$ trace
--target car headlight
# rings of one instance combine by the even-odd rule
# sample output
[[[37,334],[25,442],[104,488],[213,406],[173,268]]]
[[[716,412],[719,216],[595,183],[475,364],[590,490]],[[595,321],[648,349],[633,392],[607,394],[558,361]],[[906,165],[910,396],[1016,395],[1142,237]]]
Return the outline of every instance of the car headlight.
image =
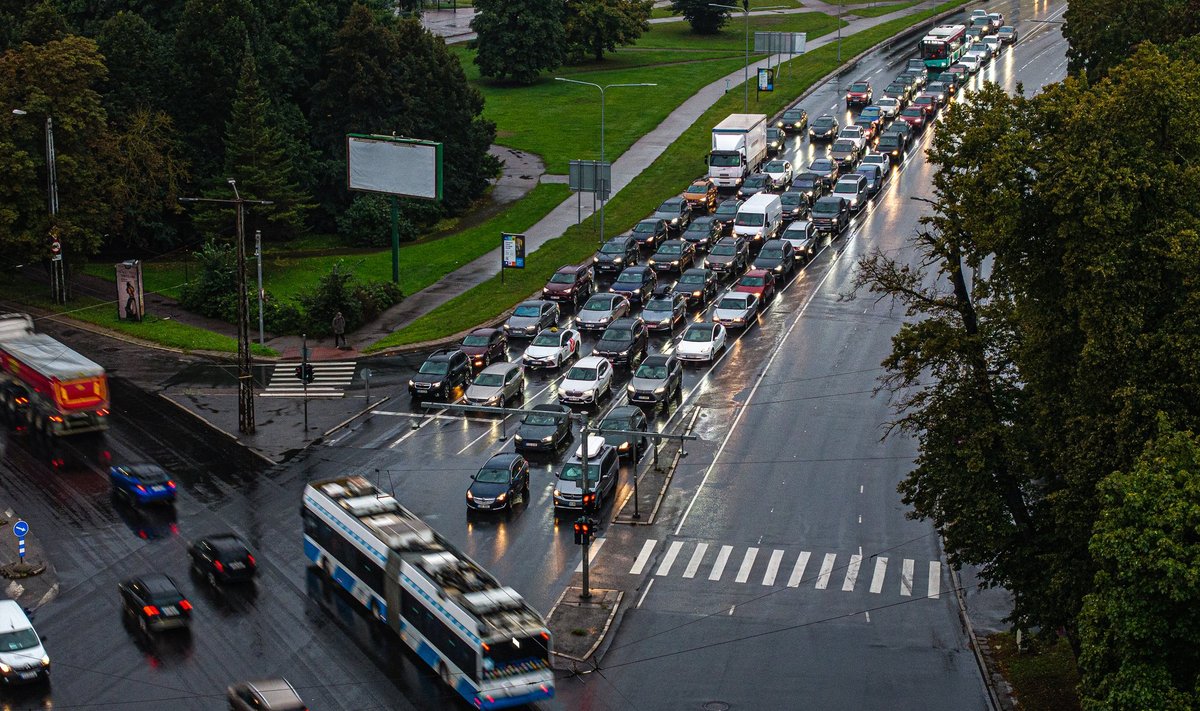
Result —
[[[627,386],[627,392],[631,395],[636,393],[636,390],[632,384],[628,385]]]
[[[695,298],[698,298],[702,296],[702,291],[697,290],[692,292],[692,296]]]
[[[544,443],[549,443],[553,441],[554,437],[553,435],[549,435],[545,437],[543,437],[541,441]]]
[[[514,435],[514,442],[522,442],[524,438],[518,434],[519,435]]]
[[[735,317],[731,320],[735,323],[742,323],[744,322],[744,318],[742,317]]]
[[[11,673],[12,669],[10,665],[0,663],[0,672],[6,674]]]
[[[489,398],[485,401],[485,405],[494,405],[498,404],[501,396],[497,395]]]
[[[664,394],[666,390],[666,386],[664,385],[659,387],[654,390],[654,393],[659,395]]]
[[[678,224],[679,220],[678,216],[674,218],[672,218],[671,223],[672,224]]]
[[[556,498],[560,498],[561,496],[561,491],[556,488],[555,488],[553,492],[553,496]]]
[[[617,354],[617,357],[625,357],[629,355],[630,351],[630,349],[625,349],[627,350],[622,351]]]
[[[671,321],[671,317],[667,317],[660,320],[660,325],[670,325]]]
[[[40,661],[43,667],[44,666],[45,667],[50,665],[50,660],[48,656],[49,655],[43,655],[43,656]]]
[[[507,498],[507,492],[503,493],[502,493],[496,497],[496,501],[497,503],[502,502]]]
[[[623,263],[623,257],[614,257],[612,261],[613,261],[614,264],[619,264]]]
[[[408,382],[408,386],[412,388],[415,384],[413,380],[411,378]]]
[[[640,295],[641,293],[641,289],[639,288],[635,289],[632,292],[633,295]]]
[[[672,266],[678,266],[680,262],[678,261],[680,260],[674,260],[671,262]]]
[[[656,260],[653,258],[649,258],[651,259],[648,259],[647,263],[649,266],[653,266],[656,264]]]
[[[593,397],[595,393],[595,389],[589,389],[582,392],[582,397],[589,398]]]
[[[782,272],[783,268],[782,264],[778,265],[773,268],[773,271],[778,272]]]
[[[598,321],[598,323],[602,324],[606,324],[607,323],[611,320],[611,317],[601,317]]]
[[[473,501],[474,499],[473,493],[469,490],[466,493],[466,497],[468,501]]]

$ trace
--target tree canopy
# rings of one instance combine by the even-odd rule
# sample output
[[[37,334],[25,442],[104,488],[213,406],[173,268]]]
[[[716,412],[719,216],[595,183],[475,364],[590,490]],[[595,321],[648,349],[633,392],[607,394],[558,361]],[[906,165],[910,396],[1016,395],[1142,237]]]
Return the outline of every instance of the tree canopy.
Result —
[[[470,45],[476,49],[475,62],[482,76],[524,84],[531,84],[537,80],[541,71],[557,68],[565,61],[566,33],[563,22],[563,0],[475,0],[476,13],[470,25],[477,36]]]
[[[566,0],[565,23],[566,38],[571,59],[577,62],[589,57],[597,61],[603,60],[605,53],[613,51],[619,46],[632,44],[648,29],[653,0]]]
[[[679,14],[689,23],[693,31],[698,34],[716,34],[730,19],[730,10],[726,8],[713,7],[709,0],[671,0],[671,6],[672,12]],[[730,5],[726,2],[721,4]]]

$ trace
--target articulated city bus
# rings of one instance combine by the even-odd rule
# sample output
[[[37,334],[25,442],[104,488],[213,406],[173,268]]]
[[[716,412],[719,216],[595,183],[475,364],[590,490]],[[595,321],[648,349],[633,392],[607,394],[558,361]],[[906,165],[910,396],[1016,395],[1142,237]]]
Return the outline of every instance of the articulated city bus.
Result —
[[[968,44],[966,40],[966,27],[962,25],[942,25],[934,28],[919,42],[918,49],[921,58],[924,62],[927,69],[943,71],[947,69],[960,59],[966,51]]]
[[[421,660],[437,671],[442,679],[476,708],[499,709],[554,697],[554,676],[550,665],[551,635],[543,619],[513,588],[505,587],[421,520],[360,475],[309,483],[303,494],[304,548],[306,557],[334,583],[345,589],[371,617],[390,626]]]

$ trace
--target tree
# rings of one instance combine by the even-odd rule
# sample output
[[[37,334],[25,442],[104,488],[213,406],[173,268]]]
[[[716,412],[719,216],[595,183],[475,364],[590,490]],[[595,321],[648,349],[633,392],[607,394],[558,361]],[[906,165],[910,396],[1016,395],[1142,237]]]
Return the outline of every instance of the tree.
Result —
[[[8,115],[0,124],[0,250],[11,263],[36,262],[48,258],[47,244],[50,227],[46,192],[45,117],[53,118],[60,210],[54,223],[64,244],[66,258],[75,264],[94,254],[109,223],[111,199],[111,180],[102,161],[108,136],[105,113],[98,90],[105,78],[105,68],[96,44],[90,39],[72,36],[39,45],[24,44],[0,55],[0,106],[23,108],[28,114],[23,117]]]
[[[713,7],[708,0],[672,0],[671,5],[672,12],[683,16],[689,23],[693,31],[698,34],[716,34],[730,19],[730,9]],[[721,4],[730,5],[726,2]]]
[[[1063,34],[1068,40],[1068,68],[1071,73],[1084,73],[1093,81],[1102,77],[1132,54],[1135,48],[1143,41],[1166,45],[1200,33],[1200,5],[1192,0],[1071,0],[1064,14]]]
[[[21,27],[21,40],[33,44],[44,44],[50,41],[61,40],[71,34],[71,30],[65,17],[57,3],[53,0],[41,0],[29,10]]]
[[[633,44],[648,29],[653,0],[566,0],[564,24],[568,49],[572,61],[578,62],[590,56],[597,61],[603,60],[605,52],[616,50],[617,46]]]
[[[1082,620],[1081,690],[1088,710],[1167,709],[1183,711],[1200,707],[1200,655],[1194,642],[1200,631],[1200,491],[1200,443],[1192,433],[1176,431],[1164,415],[1158,421],[1160,432],[1129,471],[1111,473],[1098,485],[1099,513],[1089,547],[1097,567],[1093,592],[1085,598]]]
[[[175,142],[175,128],[169,114],[138,107],[121,123],[121,128],[111,130],[111,140],[106,142],[104,155],[106,170],[112,181],[111,215],[109,220],[110,246],[166,251],[176,246],[174,217],[182,212],[177,199],[189,176],[186,164],[180,155]]]
[[[109,71],[108,79],[103,86],[104,103],[110,116],[118,123],[125,123],[139,108],[154,111],[167,111],[171,108],[170,95],[170,76],[176,72],[172,68],[173,59],[170,38],[158,32],[139,15],[123,11],[104,22],[96,39]]]
[[[558,68],[564,61],[567,38],[565,33],[562,0],[476,0],[475,6],[477,13],[470,23],[477,36],[470,46],[477,51],[474,61],[483,76],[503,80],[507,79],[519,84],[531,84],[537,81],[540,71]]]

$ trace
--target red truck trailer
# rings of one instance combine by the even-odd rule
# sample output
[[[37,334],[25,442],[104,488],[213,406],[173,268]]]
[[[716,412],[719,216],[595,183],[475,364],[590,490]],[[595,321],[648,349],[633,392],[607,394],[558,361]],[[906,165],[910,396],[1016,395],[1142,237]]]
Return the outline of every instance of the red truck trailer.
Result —
[[[106,430],[108,426],[109,404],[106,374],[102,367],[46,334],[35,333],[31,316],[21,313],[0,314],[0,416],[9,426],[24,426],[36,437],[52,438]]]

